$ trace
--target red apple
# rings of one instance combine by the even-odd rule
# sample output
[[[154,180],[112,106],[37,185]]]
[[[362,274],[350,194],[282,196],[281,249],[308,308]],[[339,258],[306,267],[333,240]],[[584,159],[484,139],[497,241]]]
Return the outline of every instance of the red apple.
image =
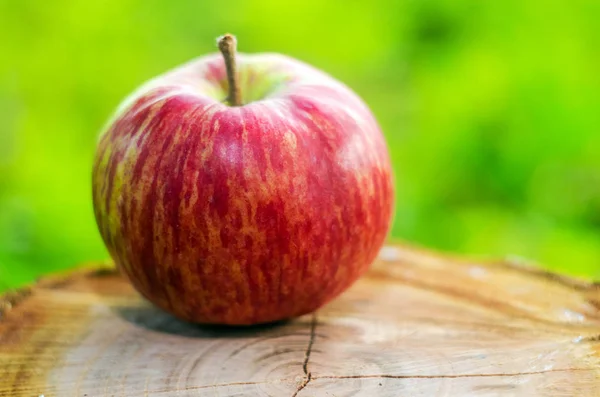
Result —
[[[391,164],[387,147],[374,116],[360,98],[347,87],[319,70],[286,56],[274,54],[236,55],[234,37],[226,34],[219,42],[222,53],[201,57],[149,81],[124,101],[100,137],[93,169],[93,201],[98,227],[112,258],[136,288],[149,301],[180,318],[193,322],[220,324],[255,324],[287,319],[314,311],[349,287],[367,270],[387,237],[393,211],[394,193]]]

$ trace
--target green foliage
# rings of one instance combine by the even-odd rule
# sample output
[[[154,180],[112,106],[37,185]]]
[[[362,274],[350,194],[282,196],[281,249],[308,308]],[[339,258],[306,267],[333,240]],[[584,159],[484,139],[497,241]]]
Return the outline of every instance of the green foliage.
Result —
[[[0,35],[2,42],[0,76],[0,288],[26,283],[40,274],[107,257],[93,218],[90,181],[91,165],[98,131],[122,98],[142,82],[196,56],[215,51],[215,37],[227,31],[237,34],[243,52],[273,51],[286,53],[322,68],[354,88],[374,110],[390,144],[397,177],[397,209],[392,236],[430,247],[486,256],[515,254],[531,258],[561,271],[593,277],[600,275],[600,32],[597,28],[600,6],[596,0],[560,2],[507,0],[487,2],[476,0],[304,1],[230,0],[226,6],[220,2],[136,0],[73,1],[7,0],[0,2]]]

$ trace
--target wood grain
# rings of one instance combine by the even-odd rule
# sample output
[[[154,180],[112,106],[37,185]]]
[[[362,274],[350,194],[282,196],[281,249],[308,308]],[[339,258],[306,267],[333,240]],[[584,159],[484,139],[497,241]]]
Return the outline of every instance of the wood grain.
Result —
[[[263,396],[600,396],[600,290],[596,285],[548,273],[513,262],[479,263],[400,246],[385,246],[370,272],[343,295],[313,314],[289,322],[250,328],[202,327],[181,322],[145,303],[115,271],[108,269],[88,270],[44,280],[26,290],[4,296],[0,301],[0,396]]]

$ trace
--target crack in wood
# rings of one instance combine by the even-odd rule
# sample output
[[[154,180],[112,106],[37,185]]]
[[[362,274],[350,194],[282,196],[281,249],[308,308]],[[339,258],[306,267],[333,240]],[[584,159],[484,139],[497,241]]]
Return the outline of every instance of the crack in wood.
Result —
[[[303,365],[303,371],[306,377],[309,375],[308,369],[308,365],[311,353],[315,338],[315,334],[317,318],[315,313],[312,317],[311,325],[309,342],[307,348]]]
[[[0,296],[0,322],[5,318],[7,313],[14,308],[32,294],[32,288],[27,287],[11,291],[10,291]]]
[[[303,368],[304,378],[301,384],[297,388],[292,397],[296,397],[310,382],[312,379],[312,374],[308,368],[309,361],[315,339],[317,318],[315,312],[312,317],[310,335],[309,342],[306,350],[305,357],[303,364]]]
[[[76,280],[76,276],[80,274],[76,272],[72,275],[62,275],[46,278],[44,277],[37,279],[34,286],[27,286],[15,289],[11,289],[1,294],[0,295],[0,322],[4,319],[9,311],[16,308],[16,306],[20,304],[32,295],[33,289],[35,287],[43,289],[59,289],[67,287]],[[112,275],[118,275],[117,269],[103,265],[103,267],[91,270],[82,270],[83,277],[102,277]]]
[[[107,263],[106,267],[102,267],[91,271],[89,275],[87,276],[92,277],[99,277],[99,278],[119,275],[119,270],[115,267]]]
[[[589,281],[568,276],[550,271],[525,260],[510,257],[498,262],[491,262],[492,267],[493,266],[503,267],[507,269],[522,273],[526,273],[533,276],[544,279],[557,284],[571,288],[578,291],[587,292],[600,290],[600,285],[598,281]]]
[[[303,382],[299,385],[297,389],[292,396],[292,397],[296,397],[310,382],[312,379],[312,374],[309,372],[307,376],[304,378]]]
[[[582,339],[581,340],[588,343],[593,343],[600,342],[600,334],[596,334],[596,335],[589,336]]]
[[[531,376],[540,375],[550,373],[562,372],[593,371],[589,368],[563,368],[561,369],[552,369],[546,370],[515,373],[495,373],[473,374],[451,374],[429,375],[399,375],[383,374],[361,375],[325,375],[312,377],[312,380],[329,379],[444,379],[467,378],[483,378],[506,377]]]
[[[529,376],[542,375],[547,373],[566,372],[574,372],[578,371],[587,372],[592,371],[592,369],[584,368],[562,368],[560,369],[555,369],[516,373],[500,373],[478,374],[459,374],[421,375],[402,375],[382,374],[360,375],[332,375],[312,376],[312,373],[307,371],[306,375],[304,379],[292,396],[295,397],[312,381],[327,379],[337,379],[341,380],[348,379],[444,379],[467,378],[485,378],[508,377]],[[211,385],[191,386],[175,390],[169,389],[160,389],[147,391],[148,394],[172,392],[173,391],[185,391],[214,388],[219,388],[236,386],[259,385],[274,384],[287,382],[291,382],[295,379],[289,378],[281,378],[276,380],[264,381],[232,382]]]
[[[554,321],[538,317],[519,307],[515,306],[508,301],[504,301],[499,297],[490,297],[482,295],[471,294],[454,286],[443,284],[437,284],[423,279],[419,279],[403,274],[399,274],[395,273],[391,274],[386,273],[380,270],[376,270],[371,273],[372,277],[377,277],[381,279],[387,279],[392,278],[397,282],[426,291],[433,292],[485,308],[490,311],[500,312],[512,318],[528,321],[553,327],[571,328],[581,326],[576,323],[570,323],[563,321]],[[597,327],[593,324],[588,327]]]

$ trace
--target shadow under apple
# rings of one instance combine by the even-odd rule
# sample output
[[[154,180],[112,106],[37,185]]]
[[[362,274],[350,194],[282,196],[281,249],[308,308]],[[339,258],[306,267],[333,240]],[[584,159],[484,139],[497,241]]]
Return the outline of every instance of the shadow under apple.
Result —
[[[117,315],[124,320],[138,327],[151,331],[191,338],[238,338],[264,336],[273,333],[279,334],[285,328],[293,323],[299,324],[293,320],[285,320],[277,322],[263,324],[243,326],[234,326],[207,324],[197,324],[184,321],[148,303],[147,304],[132,306],[120,306],[113,308]]]

